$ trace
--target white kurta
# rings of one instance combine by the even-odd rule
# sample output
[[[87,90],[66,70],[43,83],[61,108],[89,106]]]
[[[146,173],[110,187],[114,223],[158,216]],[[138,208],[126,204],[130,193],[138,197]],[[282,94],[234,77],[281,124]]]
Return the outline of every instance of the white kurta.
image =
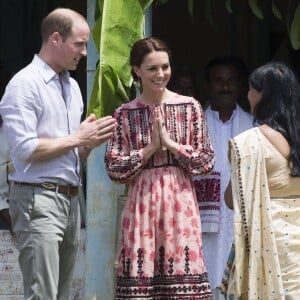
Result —
[[[216,162],[213,170],[221,173],[220,196],[220,207],[217,228],[214,232],[203,233],[203,253],[207,268],[210,284],[212,289],[219,287],[221,283],[223,274],[233,241],[233,211],[227,207],[224,198],[224,192],[230,180],[231,172],[230,163],[228,157],[228,143],[229,139],[243,131],[253,126],[253,118],[250,114],[245,112],[239,107],[235,109],[230,119],[224,123],[219,118],[219,112],[211,110],[210,105],[205,112],[206,114],[207,124],[215,154],[215,158]],[[195,176],[194,180],[200,179],[202,176]],[[203,228],[207,226],[207,224],[203,224]],[[215,222],[215,218],[214,216],[213,222]],[[211,227],[215,228],[215,225]]]

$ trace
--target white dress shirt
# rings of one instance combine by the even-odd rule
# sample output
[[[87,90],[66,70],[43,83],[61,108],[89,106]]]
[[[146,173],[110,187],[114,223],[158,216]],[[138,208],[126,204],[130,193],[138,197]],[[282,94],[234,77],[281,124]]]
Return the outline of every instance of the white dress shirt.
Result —
[[[203,253],[206,265],[211,288],[214,289],[220,285],[232,244],[233,240],[233,219],[234,215],[233,210],[229,209],[226,204],[224,198],[224,192],[230,180],[231,172],[231,168],[228,155],[228,143],[229,139],[253,126],[253,116],[250,114],[244,111],[237,104],[237,106],[229,120],[222,122],[219,117],[219,112],[212,110],[210,105],[205,111],[208,129],[215,153],[215,165],[213,171],[218,171],[221,175],[220,198],[219,232],[211,233],[202,233],[202,241]]]
[[[5,93],[0,104],[0,113],[3,117],[4,127],[8,140],[11,158],[16,171],[9,175],[9,180],[24,182],[31,182],[35,183],[48,182],[52,182],[60,184],[67,184],[78,185],[80,182],[79,170],[80,164],[77,148],[49,160],[28,162],[28,159],[33,153],[37,147],[39,138],[53,139],[66,136],[76,131],[79,127],[83,110],[83,104],[81,92],[77,83],[66,71],[60,76],[36,54],[33,61],[27,66],[16,74],[7,85]]]

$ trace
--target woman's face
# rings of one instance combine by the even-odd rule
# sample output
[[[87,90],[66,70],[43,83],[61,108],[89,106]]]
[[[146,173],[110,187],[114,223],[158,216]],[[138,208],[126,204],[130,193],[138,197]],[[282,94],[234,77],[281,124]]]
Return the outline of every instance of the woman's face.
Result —
[[[255,89],[250,85],[248,93],[248,99],[250,106],[251,113],[253,114],[256,106],[260,101],[262,97],[262,92],[260,92]]]
[[[146,55],[142,63],[139,67],[137,66],[134,67],[134,70],[137,76],[141,79],[143,91],[148,90],[155,92],[164,90],[170,78],[171,74],[170,64],[169,59],[168,53],[163,51],[153,51]]]

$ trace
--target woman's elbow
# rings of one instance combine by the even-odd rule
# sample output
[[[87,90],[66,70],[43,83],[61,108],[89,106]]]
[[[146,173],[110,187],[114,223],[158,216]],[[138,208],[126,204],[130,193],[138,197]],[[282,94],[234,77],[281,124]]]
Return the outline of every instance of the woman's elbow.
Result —
[[[224,197],[225,201],[225,202],[228,208],[233,209],[233,202],[232,193],[231,182],[230,182],[227,187],[225,191]]]

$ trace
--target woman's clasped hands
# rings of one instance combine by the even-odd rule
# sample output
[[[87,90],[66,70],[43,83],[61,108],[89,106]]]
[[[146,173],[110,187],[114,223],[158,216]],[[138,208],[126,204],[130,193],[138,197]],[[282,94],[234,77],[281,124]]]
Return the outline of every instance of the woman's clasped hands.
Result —
[[[151,141],[143,150],[142,148],[143,154],[147,159],[149,159],[151,155],[158,151],[163,151],[168,150],[175,154],[177,152],[179,145],[171,139],[167,131],[167,128],[165,123],[163,114],[160,106],[157,105],[154,109],[153,112],[153,125],[152,130]]]

